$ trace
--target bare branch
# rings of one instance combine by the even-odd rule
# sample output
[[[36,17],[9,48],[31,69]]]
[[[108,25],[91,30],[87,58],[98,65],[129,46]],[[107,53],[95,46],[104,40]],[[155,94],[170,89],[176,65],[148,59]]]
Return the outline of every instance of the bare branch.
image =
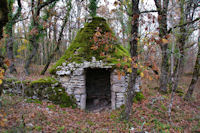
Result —
[[[169,34],[172,30],[173,29],[180,27],[181,27],[191,24],[195,23],[195,22],[200,20],[200,17],[196,18],[195,20],[191,21],[188,22],[180,25],[177,25],[173,27],[168,30],[168,32]]]
[[[39,5],[37,8],[36,14],[39,15],[40,14],[40,10],[44,7],[54,2],[59,1],[57,0],[51,0],[47,1]]]
[[[123,4],[125,8],[125,10],[128,16],[133,16],[133,14],[128,12],[128,10],[127,6]],[[117,0],[120,1],[122,3],[123,3],[122,0]]]
[[[161,5],[160,0],[154,0],[155,4],[157,8],[157,9],[159,13],[161,9]]]
[[[18,6],[17,12],[16,13],[13,17],[12,20],[14,20],[14,23],[15,21],[21,14],[22,7],[21,2],[21,0],[17,0]]]
[[[158,10],[150,10],[148,11],[144,11],[140,12],[140,14],[145,13],[158,12]]]
[[[15,23],[19,23],[17,22],[23,21],[29,19],[29,17],[25,17],[27,18],[18,19],[13,22]]]

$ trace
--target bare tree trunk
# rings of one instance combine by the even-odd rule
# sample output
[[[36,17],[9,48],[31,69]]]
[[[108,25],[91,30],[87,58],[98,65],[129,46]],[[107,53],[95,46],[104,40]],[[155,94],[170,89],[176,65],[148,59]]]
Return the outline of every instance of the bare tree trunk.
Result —
[[[30,54],[25,63],[25,68],[24,66],[25,70],[26,75],[27,75],[31,74],[30,73],[29,69],[31,62],[33,58],[37,53],[39,45],[37,42],[36,42],[35,38],[32,40],[35,40],[35,41],[31,41],[31,46],[32,44],[33,48]]]
[[[2,38],[3,32],[3,28],[6,24],[8,21],[8,11],[7,0],[1,0],[0,3],[1,1],[0,8],[0,15],[1,13],[0,18],[0,41]],[[1,52],[0,54],[0,68],[3,68],[4,70],[4,58],[5,57],[1,56]],[[0,109],[1,107],[1,96],[3,89],[2,84],[0,84]]]
[[[178,38],[178,48],[180,52],[180,59],[179,63],[178,67],[179,66],[177,78],[175,84],[175,88],[179,87],[178,86],[179,81],[184,72],[183,72],[185,61],[185,52],[186,42],[188,39],[188,37],[193,33],[189,30],[191,29],[191,25],[186,25],[180,28],[180,36]],[[195,10],[197,7],[192,1],[186,2],[185,0],[181,0],[180,3],[180,12],[181,16],[179,25],[180,24],[181,25],[187,22],[188,21],[192,21],[193,19],[193,15],[194,17]]]
[[[15,72],[16,74],[17,71],[14,64],[14,60],[13,45],[13,36],[12,35],[8,37],[6,45],[7,52],[7,56],[10,62],[9,71],[10,73],[14,73]],[[11,32],[10,32],[11,34],[13,33]]]
[[[174,84],[175,90],[178,88],[178,84],[181,77],[183,73],[184,63],[185,62],[184,59],[184,55],[185,51],[184,49],[186,38],[185,32],[186,32],[185,28],[184,26],[181,30],[181,39],[179,40],[179,44],[178,44],[179,46],[178,47],[180,52],[180,56],[177,62],[178,64],[177,63],[176,67],[179,67],[175,69],[175,73],[177,73],[177,77],[176,75],[175,79],[176,77],[175,81],[177,82],[174,82],[175,86]]]
[[[0,15],[1,13],[0,18],[0,40],[3,36],[2,37],[3,34],[3,28],[6,24],[8,21],[8,10],[9,12],[8,7],[7,0],[1,0],[0,3],[1,3],[0,6]]]
[[[68,29],[68,33],[69,31],[68,36],[68,41],[69,39],[68,45],[69,43],[68,47],[72,41],[72,33],[71,22],[72,18],[71,20],[72,16],[70,16],[69,18]]]
[[[133,16],[132,15],[131,35],[130,48],[130,52],[132,59],[133,57],[137,60],[137,39],[138,35],[139,13],[139,0],[132,0],[132,10]],[[126,98],[125,104],[125,108],[123,116],[123,120],[124,119],[128,120],[132,111],[132,106],[133,100],[135,93],[135,87],[134,87],[136,82],[137,74],[137,68],[132,67],[132,73],[130,75],[128,89],[126,93],[127,97]],[[134,62],[135,64],[136,62],[136,61]],[[131,66],[133,66],[132,64]]]
[[[168,47],[166,44],[164,47],[163,45],[162,52],[162,59],[161,68],[160,83],[160,91],[166,93],[167,91],[167,87],[169,80],[169,72],[168,74],[169,70],[169,66],[168,61],[169,59],[167,51]]]
[[[199,77],[200,71],[200,37],[199,35],[198,42],[198,51],[195,65],[193,73],[192,80],[189,87],[187,92],[184,98],[184,100],[190,100],[192,96],[194,89]]]
[[[81,5],[80,7],[81,1],[80,0],[76,0],[77,10],[77,28],[79,31],[80,27],[80,22],[81,18],[80,20],[81,16]]]
[[[37,41],[38,41],[40,37],[39,33],[41,33],[42,32],[39,27],[39,18],[41,9],[50,4],[56,1],[57,0],[50,0],[45,2],[41,2],[40,0],[39,1],[31,0],[31,4],[32,20],[32,30],[35,29],[33,30],[37,33],[32,33],[30,36],[29,42],[30,40],[31,44],[31,47],[32,45],[33,49],[30,54],[26,61],[25,65],[24,69],[25,67],[25,72],[28,76],[30,74],[29,69],[30,65],[32,60],[34,56],[38,54],[37,53],[39,45]],[[38,3],[35,3],[36,2]]]
[[[161,41],[160,45],[162,52],[162,58],[161,67],[160,84],[160,91],[166,93],[167,91],[167,87],[169,80],[169,73],[168,75],[169,70],[169,66],[168,59],[169,61],[168,47],[168,43],[166,44],[165,42],[165,44]],[[154,0],[156,6],[158,11],[158,15],[159,31],[159,35],[160,39],[166,38],[167,32],[167,15],[169,0],[164,0],[161,2],[160,0],[158,1],[159,0]]]
[[[18,8],[16,14],[11,13],[13,12],[13,6],[14,2],[10,1],[9,1],[8,5],[9,13],[9,18],[8,18],[9,20],[6,26],[6,33],[9,35],[7,39],[6,50],[7,48],[7,56],[10,61],[9,72],[12,73],[17,72],[17,71],[14,64],[14,59],[13,44],[14,42],[13,37],[14,39],[13,34],[13,27],[16,22],[16,20],[20,17],[21,13],[21,2],[22,1],[18,0]]]
[[[69,4],[68,10],[66,14],[65,19],[62,25],[61,30],[59,34],[58,42],[57,43],[56,47],[52,53],[49,57],[47,61],[47,63],[41,73],[41,75],[44,75],[49,66],[51,62],[51,61],[55,55],[56,53],[59,49],[60,45],[62,41],[61,41],[63,36],[63,32],[68,20],[72,6],[71,5],[71,0],[70,0],[68,4]]]

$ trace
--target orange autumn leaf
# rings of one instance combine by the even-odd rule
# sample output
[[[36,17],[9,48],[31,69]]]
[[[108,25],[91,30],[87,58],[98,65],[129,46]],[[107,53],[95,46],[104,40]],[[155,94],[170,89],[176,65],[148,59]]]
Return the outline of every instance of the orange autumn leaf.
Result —
[[[121,75],[124,76],[125,76],[125,72],[121,72]]]
[[[102,52],[101,51],[100,56],[105,56],[104,52]]]
[[[165,36],[167,37],[166,38],[168,39],[172,36],[169,34]]]
[[[115,65],[119,68],[121,65],[122,64],[118,63]]]
[[[168,40],[163,38],[162,41],[163,44],[168,44],[170,42]]]
[[[137,64],[133,64],[134,69],[135,68],[138,68],[138,65]]]
[[[121,75],[120,71],[117,71],[118,79],[119,81],[121,79]]]
[[[4,59],[4,64],[7,64],[5,65],[10,66],[10,62],[7,58],[5,61]]]
[[[128,73],[132,73],[132,69],[130,68],[128,68],[127,71]]]
[[[93,50],[97,50],[98,48],[98,46],[92,45],[91,49]]]
[[[101,34],[98,30],[95,34],[95,36],[99,37],[100,35],[101,37]]]

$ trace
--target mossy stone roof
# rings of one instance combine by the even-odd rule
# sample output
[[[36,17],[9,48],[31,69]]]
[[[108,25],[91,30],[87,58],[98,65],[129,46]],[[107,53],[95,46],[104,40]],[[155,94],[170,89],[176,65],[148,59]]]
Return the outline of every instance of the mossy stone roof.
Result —
[[[106,54],[102,56],[101,53],[106,50],[104,50],[105,46],[107,46],[107,44],[103,44],[103,46],[96,50],[91,49],[94,44],[94,42],[93,38],[98,28],[101,35],[105,35],[106,33],[110,33],[110,37],[114,38],[114,34],[107,23],[105,19],[100,17],[94,17],[91,22],[85,24],[84,28],[80,29],[76,36],[74,40],[66,51],[64,55],[57,61],[55,65],[54,65],[50,68],[50,72],[51,74],[55,74],[57,66],[61,66],[63,62],[69,63],[72,62],[81,63],[85,61],[91,61],[92,57],[94,57],[98,60],[102,60],[107,63],[110,64],[116,64],[120,62],[122,65],[127,63],[122,61],[124,57],[130,57],[129,53],[123,46],[119,44],[117,40],[113,40],[112,43],[114,44],[109,44],[109,50],[107,50]]]

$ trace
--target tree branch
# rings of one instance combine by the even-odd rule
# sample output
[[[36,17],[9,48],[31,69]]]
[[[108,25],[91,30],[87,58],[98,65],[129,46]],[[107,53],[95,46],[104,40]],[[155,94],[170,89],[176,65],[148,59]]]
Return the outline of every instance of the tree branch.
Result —
[[[17,12],[16,13],[13,17],[12,20],[15,20],[12,22],[16,22],[15,21],[21,14],[22,7],[21,2],[21,0],[17,0],[18,6]]]
[[[180,27],[186,26],[186,25],[195,23],[196,21],[200,20],[200,17],[196,18],[195,20],[191,21],[188,22],[180,25],[177,25],[169,29],[167,33],[170,33],[172,30],[173,29]]]
[[[133,14],[128,12],[128,9],[126,5],[124,4],[123,4],[125,8],[125,10],[127,14],[127,15],[132,17],[133,15]],[[122,3],[123,3],[122,0],[117,0]]]
[[[67,12],[65,16],[64,21],[61,27],[61,29],[59,35],[58,42],[57,40],[57,45],[53,52],[48,59],[47,63],[41,73],[41,75],[44,75],[49,66],[51,62],[51,61],[55,55],[56,53],[59,49],[60,45],[62,41],[63,33],[65,27],[68,21],[70,14],[71,8],[72,10],[72,5],[71,4],[72,0],[69,0],[69,2],[67,6]]]
[[[37,8],[36,14],[39,15],[41,9],[46,6],[54,2],[59,1],[57,0],[49,0],[39,5]]]
[[[151,10],[147,11],[144,11],[140,12],[140,14],[144,13],[157,12],[159,11],[157,10]]]
[[[156,6],[159,13],[161,10],[161,5],[160,0],[154,0]]]
[[[23,21],[29,19],[27,16],[26,18],[18,19],[13,22],[15,23],[19,23],[17,22]]]

